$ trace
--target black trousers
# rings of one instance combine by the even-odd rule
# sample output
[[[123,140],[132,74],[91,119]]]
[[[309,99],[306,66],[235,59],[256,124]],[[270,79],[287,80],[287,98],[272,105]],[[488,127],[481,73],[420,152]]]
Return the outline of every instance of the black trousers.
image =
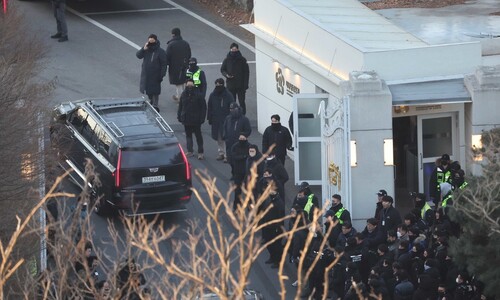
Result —
[[[186,139],[187,147],[188,152],[193,152],[193,139],[192,137],[193,133],[194,133],[198,147],[198,153],[200,154],[204,153],[203,143],[203,139],[201,131],[201,124],[199,125],[184,125],[186,135]]]
[[[238,101],[240,106],[242,110],[242,114],[245,115],[246,115],[246,107],[245,100],[246,90],[242,88],[238,88],[240,89],[231,89],[229,90],[232,94],[236,102],[237,99]]]

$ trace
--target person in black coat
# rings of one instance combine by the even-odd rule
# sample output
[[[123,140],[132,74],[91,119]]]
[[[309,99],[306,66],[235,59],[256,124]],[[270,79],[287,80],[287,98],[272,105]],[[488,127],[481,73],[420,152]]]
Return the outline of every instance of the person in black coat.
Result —
[[[168,67],[169,83],[176,86],[176,94],[172,96],[174,101],[178,102],[186,80],[185,76],[189,58],[191,57],[191,51],[190,46],[188,42],[182,39],[181,32],[179,28],[173,28],[171,32],[172,34],[172,39],[167,42],[166,53],[167,63]]]
[[[159,112],[158,104],[159,98],[161,91],[161,83],[167,71],[167,59],[165,51],[160,46],[160,42],[155,34],[149,34],[148,41],[136,54],[136,58],[143,59],[140,80],[140,92],[147,95],[152,105]]]
[[[208,124],[211,125],[211,138],[217,141],[218,149],[218,153],[217,160],[224,160],[226,157],[226,146],[223,138],[223,128],[224,122],[226,118],[230,113],[230,104],[235,101],[232,95],[225,87],[224,84],[224,79],[220,78],[215,80],[215,86],[214,90],[210,95],[208,101],[207,112],[207,116]]]
[[[263,134],[262,139],[262,149],[263,153],[267,153],[272,145],[274,145],[274,152],[276,156],[281,162],[284,166],[287,153],[287,149],[291,149],[292,145],[292,138],[289,130],[285,127],[281,125],[280,120],[280,116],[276,114],[271,116],[271,125],[266,128]]]
[[[391,196],[383,196],[382,200],[382,204],[383,208],[380,212],[379,217],[379,222],[380,228],[385,234],[389,230],[397,230],[397,226],[401,224],[402,220],[400,214],[392,205],[394,201]]]
[[[230,51],[227,55],[223,62],[220,70],[222,74],[227,80],[227,87],[232,94],[235,100],[238,99],[240,105],[242,109],[242,114],[245,116],[246,112],[245,95],[248,88],[249,82],[249,69],[247,61],[241,54],[238,44],[232,43],[230,46]]]
[[[272,152],[266,159],[264,162],[264,169],[271,169],[274,177],[275,177],[278,190],[278,192],[282,198],[282,199],[286,199],[285,196],[285,186],[284,188],[285,183],[289,180],[289,176],[286,170],[281,163],[275,156]]]
[[[328,237],[329,242],[332,247],[336,244],[338,237],[342,231],[342,224],[347,223],[345,222],[351,223],[351,219],[349,211],[344,208],[341,202],[341,195],[335,193],[332,197],[332,204],[330,208],[326,211],[325,216],[326,220],[325,227],[325,232],[328,232],[330,226],[335,222],[338,222],[331,231]]]
[[[365,229],[361,232],[365,239],[369,249],[374,252],[376,252],[378,248],[378,246],[386,241],[385,235],[380,228],[379,224],[378,226],[378,221],[374,218],[368,218],[367,221]]]
[[[231,180],[235,186],[233,207],[233,211],[237,209],[237,206],[241,204],[241,197],[242,191],[241,187],[245,179],[246,169],[246,163],[249,152],[249,143],[246,136],[241,132],[238,142],[234,143],[231,149],[231,173],[232,175]]]
[[[275,188],[270,191],[269,197],[264,201],[259,209],[260,211],[264,211],[269,208],[269,210],[258,223],[265,224],[285,217],[285,206],[284,202]],[[271,264],[271,268],[279,268],[279,263],[283,254],[283,250],[282,239],[278,239],[266,247],[271,257],[266,262],[266,264]],[[279,223],[270,224],[262,228],[262,237],[265,243],[266,243],[274,239],[283,232],[284,222],[277,222]]]
[[[255,183],[252,188],[252,192],[254,196],[254,200],[257,201],[259,192],[258,185],[260,180],[263,176],[264,170],[264,165],[262,161],[259,162],[263,156],[259,150],[258,146],[254,144],[250,144],[248,151],[248,156],[246,160],[245,171],[245,181],[247,184],[250,182],[252,175],[252,168],[256,167],[256,174]]]
[[[226,157],[224,160],[226,163],[231,161],[230,152],[232,145],[238,141],[241,134],[245,135],[248,139],[252,131],[249,119],[242,114],[240,108],[236,102],[232,102],[230,105],[230,113],[224,121],[223,126],[223,138],[225,142],[226,150]]]
[[[186,137],[187,149],[188,153],[185,155],[192,156],[193,154],[193,142],[192,135],[195,134],[198,147],[198,159],[202,160],[204,157],[203,138],[201,132],[201,126],[204,122],[206,114],[206,105],[205,101],[200,94],[195,92],[194,84],[192,80],[188,80],[186,84],[186,88],[181,95],[180,101],[177,114],[178,121],[184,125]]]

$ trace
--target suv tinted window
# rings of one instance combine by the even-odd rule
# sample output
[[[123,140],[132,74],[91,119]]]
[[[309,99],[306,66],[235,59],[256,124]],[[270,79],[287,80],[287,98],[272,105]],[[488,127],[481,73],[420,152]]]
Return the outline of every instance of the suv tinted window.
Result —
[[[168,165],[183,164],[183,157],[177,144],[171,144],[169,145],[164,145],[160,147],[127,148],[122,151],[121,162],[121,168],[134,168],[155,167]]]
[[[72,114],[70,118],[70,123],[79,131],[77,132],[81,132],[87,118],[88,114],[89,113],[85,112],[82,108],[79,108],[79,109],[72,113]]]

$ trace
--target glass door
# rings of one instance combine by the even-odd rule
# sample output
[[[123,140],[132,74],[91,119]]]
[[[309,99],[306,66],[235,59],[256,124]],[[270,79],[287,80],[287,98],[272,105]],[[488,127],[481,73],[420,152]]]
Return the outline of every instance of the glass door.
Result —
[[[427,196],[429,193],[429,178],[436,165],[435,166],[436,159],[440,158],[444,153],[449,154],[451,159],[453,159],[455,148],[456,150],[456,113],[446,113],[444,114],[422,115],[418,116],[418,147],[419,159],[419,192],[424,192]]]

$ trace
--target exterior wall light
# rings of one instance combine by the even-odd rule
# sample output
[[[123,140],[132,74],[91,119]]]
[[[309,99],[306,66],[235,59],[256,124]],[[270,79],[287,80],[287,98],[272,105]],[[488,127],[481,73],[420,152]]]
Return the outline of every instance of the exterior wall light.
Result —
[[[483,160],[483,156],[481,152],[483,147],[481,139],[482,134],[478,134],[476,135],[472,135],[472,144],[473,160],[476,161],[481,161]]]
[[[384,139],[384,165],[387,166],[392,166],[394,165],[393,148],[393,139]]]
[[[351,167],[356,167],[357,165],[357,146],[356,141],[352,140],[350,142],[350,163]]]
[[[401,105],[397,105],[399,106],[394,106],[393,109],[394,113],[399,114],[401,113],[404,114],[408,112],[410,108],[409,106]]]

